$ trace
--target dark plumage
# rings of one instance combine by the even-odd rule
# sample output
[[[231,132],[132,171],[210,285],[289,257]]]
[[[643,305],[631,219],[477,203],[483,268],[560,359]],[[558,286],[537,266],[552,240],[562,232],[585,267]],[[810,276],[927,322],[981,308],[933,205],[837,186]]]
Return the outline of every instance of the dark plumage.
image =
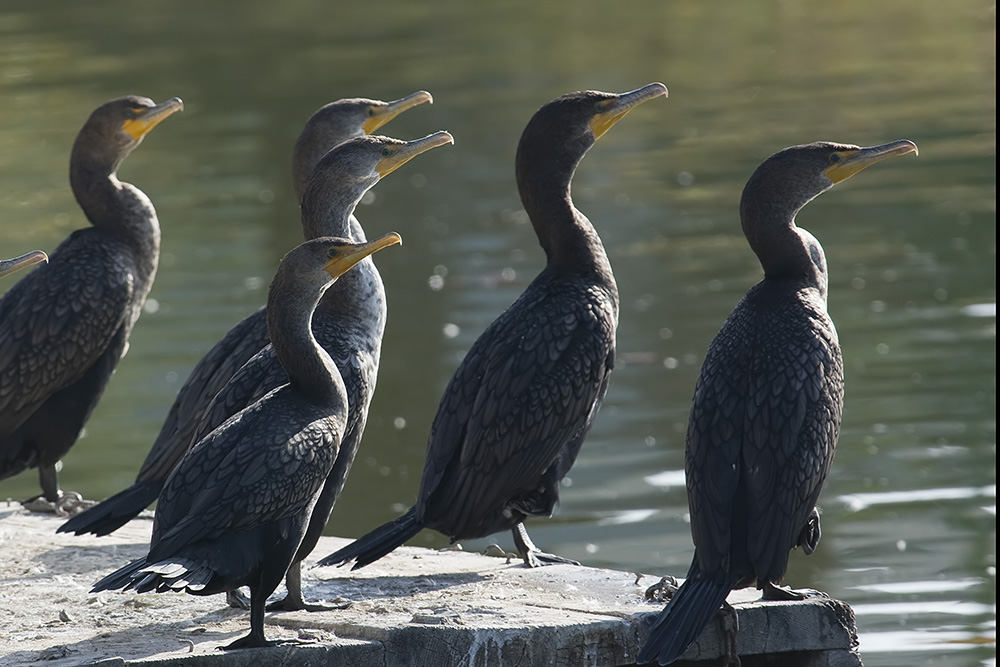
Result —
[[[384,291],[380,277],[371,258],[366,258],[346,274],[325,294],[316,309],[312,323],[314,334],[322,347],[333,357],[346,386],[349,408],[346,430],[334,467],[313,513],[309,528],[287,577],[288,596],[269,606],[270,610],[326,610],[324,605],[306,603],[302,596],[300,562],[312,552],[342,491],[360,444],[376,383],[386,312]],[[408,142],[379,136],[358,138],[334,148],[317,165],[303,198],[302,223],[307,237],[349,233],[355,207],[363,195],[382,178],[421,153],[454,141],[449,133],[442,131]],[[199,439],[237,412],[288,379],[272,347],[268,346],[248,361],[212,400],[195,435]]]
[[[267,312],[269,333],[279,359],[291,380],[236,415],[195,445],[170,476],[159,498],[149,553],[97,582],[92,591],[135,588],[137,592],[179,590],[198,595],[209,595],[247,585],[251,590],[251,633],[224,648],[231,649],[268,645],[263,628],[265,599],[280,583],[300,544],[321,489],[334,464],[347,421],[347,398],[344,385],[330,356],[317,344],[310,327],[311,314],[328,284],[361,259],[400,240],[394,233],[363,245],[342,239],[322,238],[309,241],[286,254],[270,287]]]
[[[97,403],[111,375],[127,347],[128,339],[153,282],[158,262],[160,229],[153,205],[142,191],[117,179],[118,167],[145,135],[163,119],[182,108],[182,102],[175,97],[157,106],[148,98],[129,96],[104,103],[91,114],[76,138],[70,158],[70,182],[73,193],[92,226],[72,233],[49,257],[49,261],[24,277],[0,301],[0,480],[37,465],[44,499],[53,504],[61,499],[55,464],[69,451]]]
[[[328,481],[312,513],[308,530],[288,574],[288,596],[270,607],[275,610],[306,609],[315,611],[325,609],[322,605],[307,604],[302,596],[299,564],[314,548],[342,490],[360,443],[376,381],[381,342],[386,314],[384,292],[378,272],[370,258],[364,258],[323,295],[312,318],[313,332],[319,343],[335,361],[346,388],[349,410],[342,440]],[[405,142],[385,137],[363,137],[351,140],[333,149],[316,166],[303,198],[302,223],[307,238],[350,233],[354,208],[364,194],[382,178],[420,153],[453,141],[448,132],[438,132],[421,139]],[[202,422],[194,433],[199,441],[228,419],[289,379],[274,348],[268,345],[244,365],[220,391],[206,410]],[[72,519],[59,530],[72,529]]]
[[[178,393],[158,436],[144,462],[133,485],[73,518],[60,527],[59,532],[108,534],[125,524],[155,500],[170,473],[197,440],[196,431],[211,400],[246,362],[269,344],[265,315],[262,307],[235,326],[199,361]],[[292,171],[296,192],[300,202],[315,164],[330,149],[350,139],[364,136],[388,122],[404,111],[432,99],[429,93],[421,91],[391,103],[359,98],[339,100],[321,107],[306,124],[293,150]],[[350,230],[334,229],[326,233],[306,231],[306,239],[329,235],[345,236],[357,241],[366,240],[363,231],[352,214]],[[381,323],[373,322],[380,342],[384,318],[384,292],[370,259],[366,263],[379,281],[375,295],[365,302],[367,308],[382,309]],[[225,416],[244,408],[244,403]]]
[[[529,516],[550,516],[558,499],[558,485],[572,465],[604,397],[613,365],[618,311],[618,292],[610,265],[595,228],[570,200],[570,183],[577,164],[599,136],[637,104],[667,92],[658,82],[622,96],[591,91],[568,94],[542,107],[529,122],[521,138],[516,159],[516,175],[521,198],[547,258],[547,266],[507,311],[491,324],[471,348],[446,389],[431,430],[417,504],[396,521],[390,522],[319,562],[324,566],[356,560],[355,569],[379,559],[427,526],[456,540],[481,537],[510,528],[525,564],[571,561],[537,551],[521,523]]]
[[[40,263],[48,262],[47,255],[42,251],[32,251],[24,255],[7,260],[0,260],[0,278],[4,277],[21,269]]]
[[[686,472],[695,555],[687,579],[655,621],[638,661],[666,665],[677,659],[717,612],[731,590],[756,585],[768,599],[790,599],[800,595],[777,587],[785,573],[790,549],[799,546],[811,554],[820,539],[819,515],[815,505],[831,465],[840,427],[843,391],[843,368],[836,329],[827,312],[827,267],[822,247],[812,235],[795,224],[795,214],[816,196],[865,167],[888,157],[917,151],[910,141],[899,141],[869,149],[822,142],[788,148],[770,157],[755,171],[744,189],[740,209],[743,231],[764,269],[764,277],[733,310],[708,350],[695,390],[687,437]]]

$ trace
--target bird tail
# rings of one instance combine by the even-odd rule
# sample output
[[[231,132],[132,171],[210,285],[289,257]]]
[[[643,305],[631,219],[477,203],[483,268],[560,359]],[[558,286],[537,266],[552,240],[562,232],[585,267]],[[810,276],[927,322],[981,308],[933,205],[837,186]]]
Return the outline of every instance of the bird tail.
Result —
[[[719,609],[736,583],[728,574],[721,572],[714,576],[706,577],[702,574],[696,560],[692,565],[686,580],[673,596],[653,624],[649,636],[638,657],[639,664],[657,661],[659,665],[668,665],[677,659],[698,636]]]
[[[324,566],[344,564],[352,560],[356,561],[352,571],[363,567],[379,559],[389,553],[415,535],[423,529],[423,524],[416,519],[415,508],[411,508],[407,513],[395,520],[383,525],[339,550],[319,560],[318,565]]]
[[[144,557],[131,562],[123,567],[108,575],[96,583],[93,587],[90,592],[94,593],[107,590],[126,589],[130,587],[134,580],[134,575],[147,564],[146,558]]]
[[[98,536],[108,535],[127,523],[149,505],[156,500],[162,487],[162,482],[138,482],[124,490],[71,518],[56,530],[60,533],[72,532],[78,536],[88,532]]]
[[[214,573],[209,566],[199,561],[185,558],[170,559],[150,564],[145,556],[130,563],[97,582],[91,590],[92,593],[107,590],[120,589],[124,590],[133,589],[140,593],[152,591],[160,592],[185,590],[194,594],[205,594],[206,588],[212,581]]]

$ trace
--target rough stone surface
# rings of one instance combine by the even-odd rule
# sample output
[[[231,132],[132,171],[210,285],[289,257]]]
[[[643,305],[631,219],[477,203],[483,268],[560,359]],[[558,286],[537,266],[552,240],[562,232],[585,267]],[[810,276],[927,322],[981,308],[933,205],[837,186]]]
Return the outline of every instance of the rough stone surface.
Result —
[[[360,667],[419,665],[467,665],[471,667],[630,666],[661,604],[645,602],[643,591],[658,578],[608,570],[560,565],[528,570],[516,560],[453,551],[401,548],[371,566],[352,573],[346,568],[304,569],[305,597],[348,607],[327,612],[268,613],[265,628],[270,639],[288,639],[291,643],[270,648],[224,653],[216,649],[249,631],[248,612],[227,608],[223,595],[200,597],[183,594],[88,593],[95,580],[146,552],[152,522],[139,518],[107,538],[55,534],[63,519],[26,512],[13,502],[0,507],[0,666],[32,664],[164,667],[208,667],[348,665]],[[744,665],[805,665],[809,667],[859,667],[853,614],[847,605],[820,595],[801,602],[762,602],[753,590],[734,592],[729,599],[739,613],[739,649]],[[683,657],[697,665],[722,655],[718,624],[711,624]],[[341,538],[323,538],[313,555],[318,559],[347,543]]]

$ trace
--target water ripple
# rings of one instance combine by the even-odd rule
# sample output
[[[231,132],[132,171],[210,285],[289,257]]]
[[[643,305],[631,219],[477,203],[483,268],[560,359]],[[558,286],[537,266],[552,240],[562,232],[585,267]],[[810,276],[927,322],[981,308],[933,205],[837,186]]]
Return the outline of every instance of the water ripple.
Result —
[[[978,488],[945,488],[893,491],[878,493],[866,493],[852,494],[839,496],[837,500],[844,503],[850,511],[858,511],[875,505],[896,504],[945,500],[952,500],[982,497],[996,497],[996,484]]]

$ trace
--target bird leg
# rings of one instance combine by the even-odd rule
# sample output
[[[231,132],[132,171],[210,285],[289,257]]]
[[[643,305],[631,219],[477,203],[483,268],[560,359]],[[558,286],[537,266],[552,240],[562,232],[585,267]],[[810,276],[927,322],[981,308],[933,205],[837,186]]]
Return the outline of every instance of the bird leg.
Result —
[[[39,480],[42,491],[42,496],[48,501],[52,503],[57,503],[61,498],[63,494],[59,488],[57,465],[45,466],[47,465],[39,465]]]
[[[263,647],[276,644],[280,642],[269,642],[266,638],[264,632],[264,614],[267,595],[251,587],[251,601],[250,605],[251,629],[249,634],[221,648],[226,651],[245,648]]]
[[[811,512],[797,539],[797,546],[801,547],[806,555],[811,555],[817,547],[821,537],[820,517],[818,509],[814,507]]]
[[[274,612],[305,610],[311,612],[341,610],[351,606],[351,602],[329,605],[317,603],[307,603],[304,599],[302,592],[301,577],[301,561],[291,564],[286,576],[286,583],[287,591],[286,596],[266,606],[266,610]]]
[[[553,564],[560,564],[581,565],[577,561],[541,551],[533,544],[523,524],[519,523],[512,530],[514,542],[517,549],[526,566],[533,568]]]
[[[678,579],[668,574],[657,583],[647,588],[644,594],[645,600],[650,602],[663,603],[667,601],[676,593],[679,588]]]
[[[722,635],[725,646],[725,651],[724,656],[726,661],[724,664],[730,667],[740,667],[741,661],[737,652],[737,643],[739,628],[739,622],[737,612],[728,602],[724,601],[721,606],[718,615],[720,626],[720,631]]]

